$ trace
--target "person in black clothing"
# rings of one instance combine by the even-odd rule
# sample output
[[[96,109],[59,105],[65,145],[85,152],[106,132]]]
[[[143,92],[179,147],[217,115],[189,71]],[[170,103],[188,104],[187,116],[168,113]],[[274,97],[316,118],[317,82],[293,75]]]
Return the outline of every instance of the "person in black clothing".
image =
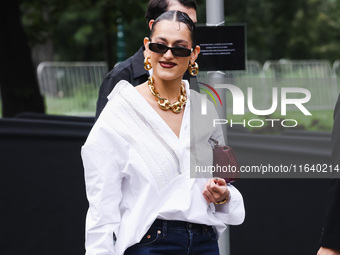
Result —
[[[321,246],[317,254],[318,255],[340,255],[340,179],[333,179],[331,185],[330,195],[327,210],[326,220],[324,226],[321,239]],[[333,167],[340,167],[340,108],[340,95],[337,102],[335,107],[334,116],[334,120],[332,136],[332,161]]]
[[[144,83],[150,75],[148,71],[145,70],[143,66],[144,58],[144,47],[141,47],[134,55],[121,63],[110,71],[102,82],[99,92],[97,103],[96,114],[95,119],[97,119],[108,101],[107,97],[113,89],[116,84],[121,80],[126,80],[134,86]],[[150,29],[155,19],[159,17],[164,12],[172,10],[178,10],[187,13],[190,18],[191,18],[195,24],[197,20],[196,14],[197,6],[194,0],[149,0],[148,7],[145,15]],[[190,80],[191,89],[198,91],[198,86],[195,79],[187,73],[186,73],[182,79]]]

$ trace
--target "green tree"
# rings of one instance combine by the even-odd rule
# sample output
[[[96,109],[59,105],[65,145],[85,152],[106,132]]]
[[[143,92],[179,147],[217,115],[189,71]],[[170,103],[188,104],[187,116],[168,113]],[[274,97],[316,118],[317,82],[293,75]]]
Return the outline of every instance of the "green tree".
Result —
[[[339,34],[339,18],[340,13],[339,0],[282,0],[278,1],[264,0],[259,1],[251,0],[246,0],[242,1],[233,1],[228,3],[227,8],[228,13],[226,18],[227,22],[242,22],[247,24],[248,58],[258,60],[263,62],[269,59],[278,59],[282,58],[299,59],[310,59],[315,58],[333,60],[337,58],[340,47]]]
[[[68,1],[64,0],[22,0],[21,8],[23,11],[23,23],[31,45],[42,44],[49,38],[53,41],[55,61],[99,61],[106,60],[110,68],[117,62],[117,37],[118,25],[123,25],[125,36],[125,41],[126,57],[132,56],[142,44],[143,38],[149,34],[148,26],[144,17],[147,6],[148,0],[72,0]],[[203,22],[205,15],[205,0],[198,0],[198,13],[199,21]]]
[[[124,24],[126,31],[133,26],[139,28],[132,32],[135,40],[135,38],[146,24],[143,17],[147,3],[147,1],[121,0],[73,0],[69,1],[63,0],[24,0],[21,6],[24,11],[24,22],[25,28],[30,36],[29,39],[32,45],[45,42],[49,38],[53,40],[55,55],[55,60],[72,61],[93,61],[106,59],[109,67],[112,67],[117,60],[115,52],[116,48],[116,40],[117,28],[119,24]],[[141,37],[139,44],[140,45],[143,37]],[[128,51],[131,48],[127,47]]]

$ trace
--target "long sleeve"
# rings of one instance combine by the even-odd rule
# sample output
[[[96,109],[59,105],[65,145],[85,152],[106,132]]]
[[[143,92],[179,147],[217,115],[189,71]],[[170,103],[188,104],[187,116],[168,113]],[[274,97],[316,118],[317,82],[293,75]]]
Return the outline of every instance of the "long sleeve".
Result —
[[[106,152],[94,144],[88,143],[82,147],[82,155],[85,172],[86,190],[89,203],[89,208],[86,220],[86,237],[85,239],[86,255],[111,255],[115,254],[114,249],[114,233],[118,233],[121,217],[119,209],[119,204],[122,198],[121,185],[121,175],[117,163],[112,160]]]
[[[242,224],[245,218],[245,210],[243,200],[243,198],[240,192],[233,186],[229,184],[228,185],[228,189],[230,192],[230,200],[227,204],[215,205],[215,216],[221,220],[226,224],[231,225],[237,225]]]
[[[228,183],[228,189],[230,193],[230,200],[227,204],[215,205],[215,216],[221,220],[226,224],[231,225],[237,225],[242,224],[245,218],[245,210],[244,205],[243,198],[240,192],[232,185]],[[216,125],[213,130],[211,137],[219,141],[219,144],[225,144],[225,141],[223,133],[222,127],[227,127],[220,125]],[[216,111],[211,112],[213,119],[219,119],[218,115]]]
[[[215,216],[219,219],[226,224],[231,225],[237,225],[242,224],[245,218],[245,210],[244,205],[243,198],[240,192],[232,185],[229,183],[227,187],[230,193],[230,200],[227,204],[215,205]],[[222,128],[219,124],[214,130],[211,137],[219,141],[220,144],[224,144],[224,140]]]

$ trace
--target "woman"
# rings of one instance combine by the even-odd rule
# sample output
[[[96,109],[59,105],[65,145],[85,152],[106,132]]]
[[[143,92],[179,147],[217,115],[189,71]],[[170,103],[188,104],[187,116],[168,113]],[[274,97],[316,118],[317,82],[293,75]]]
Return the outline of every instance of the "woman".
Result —
[[[178,11],[171,11],[163,14],[154,22],[149,39],[145,37],[144,42],[147,53],[145,68],[152,69],[152,75],[147,82],[135,87],[125,81],[119,82],[108,98],[108,103],[99,117],[82,149],[87,194],[90,205],[86,221],[86,255],[115,254],[131,254],[135,255],[144,254],[218,254],[217,239],[226,228],[225,224],[242,224],[244,217],[244,209],[242,197],[235,187],[226,184],[223,179],[201,178],[191,178],[194,171],[189,169],[194,165],[212,165],[212,151],[208,141],[210,137],[223,141],[222,129],[205,124],[217,116],[212,104],[207,104],[212,113],[207,115],[202,123],[201,118],[189,121],[195,111],[189,112],[200,105],[200,94],[189,90],[189,82],[181,80],[189,64],[192,74],[198,70],[194,64],[200,50],[195,44],[195,26],[186,14]]]

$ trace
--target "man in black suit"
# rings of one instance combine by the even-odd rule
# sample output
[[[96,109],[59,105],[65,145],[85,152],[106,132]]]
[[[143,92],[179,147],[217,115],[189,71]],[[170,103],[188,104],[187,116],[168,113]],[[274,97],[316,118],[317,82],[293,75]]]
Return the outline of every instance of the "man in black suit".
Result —
[[[322,234],[321,242],[321,246],[317,254],[318,255],[340,255],[340,179],[333,179],[331,185],[331,191],[328,204],[327,210],[327,214],[325,223]],[[332,136],[332,160],[333,168],[340,168],[340,95],[335,108],[334,115],[334,120]]]
[[[134,55],[121,63],[110,71],[105,78],[101,85],[97,102],[96,116],[94,117],[97,119],[108,101],[107,97],[111,92],[116,84],[121,80],[125,80],[135,86],[139,85],[147,81],[150,73],[144,69],[144,50],[142,46]],[[147,20],[150,30],[154,20],[164,12],[172,10],[178,10],[187,13],[194,23],[197,23],[197,18],[196,14],[197,6],[195,0],[149,0],[148,7],[145,16]],[[190,79],[191,77],[187,71],[183,78],[190,81],[190,88],[198,91],[198,86],[195,79]]]

